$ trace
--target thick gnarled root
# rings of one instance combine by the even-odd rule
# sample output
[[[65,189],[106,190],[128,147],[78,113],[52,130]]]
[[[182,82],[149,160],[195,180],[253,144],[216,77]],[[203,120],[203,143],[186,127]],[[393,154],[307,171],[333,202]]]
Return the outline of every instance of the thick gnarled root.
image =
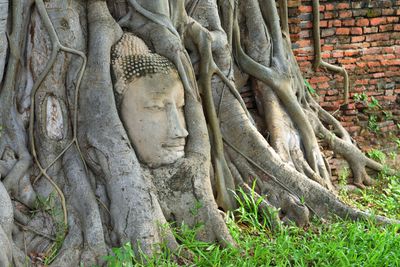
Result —
[[[371,179],[366,170],[367,167],[372,169],[376,171],[381,171],[385,168],[380,164],[368,158],[352,143],[350,139],[346,138],[340,138],[334,133],[330,131],[324,126],[315,113],[311,111],[307,111],[315,131],[320,138],[327,142],[330,148],[336,153],[343,156],[346,161],[348,162],[353,174],[353,184],[361,188],[365,188],[365,186],[369,186],[374,184],[374,181]]]

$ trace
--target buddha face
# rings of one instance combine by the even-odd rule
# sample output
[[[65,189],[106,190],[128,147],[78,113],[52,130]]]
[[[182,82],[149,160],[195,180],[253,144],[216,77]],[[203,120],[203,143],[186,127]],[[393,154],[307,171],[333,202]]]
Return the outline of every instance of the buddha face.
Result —
[[[121,103],[121,117],[127,131],[130,139],[140,160],[150,167],[157,167],[173,163],[184,156],[185,139],[188,135],[186,128],[183,109],[184,105],[184,88],[176,71],[172,71],[167,74],[163,73],[156,73],[138,78],[126,85],[127,87]]]

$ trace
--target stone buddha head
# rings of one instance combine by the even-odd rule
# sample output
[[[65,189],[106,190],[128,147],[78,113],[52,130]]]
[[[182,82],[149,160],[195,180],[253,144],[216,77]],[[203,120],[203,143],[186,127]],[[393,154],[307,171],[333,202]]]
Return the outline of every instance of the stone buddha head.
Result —
[[[112,68],[116,81],[114,85],[116,100],[121,119],[140,161],[153,168],[173,163],[183,156],[187,133],[184,115],[184,89],[175,66],[166,58],[151,52],[142,40],[130,33],[125,33],[119,42],[112,49]]]

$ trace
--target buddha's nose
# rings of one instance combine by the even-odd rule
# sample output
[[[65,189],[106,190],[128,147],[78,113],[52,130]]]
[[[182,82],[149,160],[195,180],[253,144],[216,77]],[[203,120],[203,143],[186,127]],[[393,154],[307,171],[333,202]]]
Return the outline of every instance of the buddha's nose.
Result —
[[[184,120],[183,116],[179,114],[179,111],[176,106],[177,105],[171,104],[167,106],[168,112],[168,120],[169,120],[168,124],[169,130],[169,134],[171,138],[185,138],[189,135],[186,129]]]

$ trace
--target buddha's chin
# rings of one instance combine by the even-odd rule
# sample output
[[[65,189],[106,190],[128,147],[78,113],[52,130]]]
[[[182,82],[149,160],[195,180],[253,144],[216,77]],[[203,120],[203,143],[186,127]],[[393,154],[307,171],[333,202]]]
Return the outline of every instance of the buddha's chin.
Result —
[[[161,153],[158,155],[157,160],[155,159],[146,162],[147,165],[152,168],[157,168],[163,166],[169,165],[174,163],[178,160],[184,157],[185,153],[184,150],[184,146],[181,146],[177,147],[169,147],[166,149],[162,149]]]

